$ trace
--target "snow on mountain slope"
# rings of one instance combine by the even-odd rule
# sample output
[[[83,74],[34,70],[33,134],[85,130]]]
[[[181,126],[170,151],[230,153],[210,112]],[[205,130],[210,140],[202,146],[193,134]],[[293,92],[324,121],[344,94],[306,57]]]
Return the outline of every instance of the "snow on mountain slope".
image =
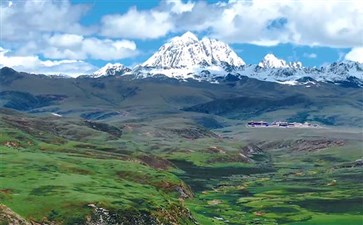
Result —
[[[190,32],[187,32],[180,36],[175,37],[165,44],[147,60],[142,64],[137,66],[131,70],[121,64],[108,64],[93,74],[92,77],[97,77],[111,75],[120,75],[127,74],[132,75],[136,78],[142,78],[162,75],[182,80],[193,79],[201,81],[216,82],[229,74],[237,76],[245,76],[264,81],[293,85],[308,83],[313,83],[317,81],[356,86],[363,86],[363,65],[357,62],[345,61],[330,64],[319,68],[303,67],[302,62],[288,62],[278,58],[272,54],[267,54],[258,65],[246,65],[244,61],[226,44],[218,40],[205,37],[199,40],[197,36]]]
[[[361,63],[350,61],[344,60],[346,61],[332,63],[324,67],[322,67],[322,72],[329,74],[328,78],[334,79],[345,78],[353,76],[358,78],[359,79],[363,80],[363,64]]]
[[[272,54],[267,54],[263,59],[258,65],[259,67],[264,68],[292,68],[297,69],[302,68],[302,63],[300,62],[293,62],[287,63],[285,60],[279,59],[274,55]]]
[[[298,67],[292,66],[276,68],[263,68],[259,65],[250,65],[238,71],[238,75],[239,74],[260,80],[272,82],[275,82],[292,85],[307,83],[301,81],[306,79],[309,83],[313,82],[312,80],[323,82],[339,83],[350,83],[356,86],[363,86],[363,65],[357,62],[345,61],[342,62],[329,64],[325,66],[319,68],[315,68],[303,67],[299,65]]]
[[[161,68],[165,69],[174,68],[172,69],[181,68],[191,69],[197,67],[220,66],[227,65],[237,67],[245,64],[243,60],[237,56],[237,54],[226,44],[215,39],[204,38],[200,41],[192,32],[186,32],[184,35],[173,38],[170,42],[165,44],[153,55],[145,62],[141,65],[144,67]]]
[[[123,65],[119,63],[116,63],[114,64],[109,63],[95,72],[93,73],[92,77],[97,78],[97,77],[113,75],[122,75],[126,73],[131,71],[132,70]]]

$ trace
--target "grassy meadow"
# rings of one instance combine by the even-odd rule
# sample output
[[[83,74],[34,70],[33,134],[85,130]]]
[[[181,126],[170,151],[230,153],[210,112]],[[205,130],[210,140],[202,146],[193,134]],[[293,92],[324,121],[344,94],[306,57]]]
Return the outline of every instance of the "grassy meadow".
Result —
[[[5,114],[1,117],[0,146],[1,161],[0,168],[0,179],[1,185],[0,196],[1,204],[5,205],[26,220],[40,223],[51,222],[62,224],[83,224],[95,217],[91,204],[107,209],[120,221],[129,224],[133,223],[131,218],[144,217],[156,223],[175,224],[351,224],[362,224],[363,200],[363,167],[356,161],[363,157],[359,130],[313,129],[280,129],[270,130],[249,129],[239,125],[209,131],[191,126],[181,126],[176,129],[159,128],[139,122],[116,125],[93,124],[71,119],[44,119]],[[322,147],[311,151],[305,147],[310,144]],[[171,122],[158,120],[155,124],[162,126]],[[24,126],[31,124],[31,128]]]

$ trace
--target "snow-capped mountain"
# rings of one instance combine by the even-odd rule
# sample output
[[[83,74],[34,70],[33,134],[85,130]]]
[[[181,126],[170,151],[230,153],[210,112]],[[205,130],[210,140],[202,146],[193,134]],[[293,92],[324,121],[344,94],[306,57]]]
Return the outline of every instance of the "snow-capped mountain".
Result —
[[[137,77],[147,77],[162,74],[167,76],[185,80],[189,78],[201,80],[206,80],[211,81],[212,77],[224,75],[230,70],[241,67],[246,64],[228,45],[218,40],[205,37],[199,40],[197,36],[189,31],[180,36],[175,37],[165,44],[145,62],[134,69]]]
[[[119,63],[106,65],[94,73],[91,77],[96,77],[112,75],[122,75],[127,74],[139,78],[152,77],[162,75],[182,80],[193,79],[201,81],[215,82],[229,75],[233,75],[237,77],[245,76],[263,81],[274,82],[291,85],[321,82],[327,82],[348,85],[363,86],[363,65],[357,62],[345,61],[330,64],[319,68],[303,67],[302,62],[287,62],[270,53],[265,56],[257,65],[246,65],[244,61],[226,44],[218,40],[205,37],[200,40],[196,35],[190,32],[187,32],[182,35],[175,37],[165,44],[147,60],[143,63],[133,68],[132,70]]]
[[[340,62],[336,62],[328,65],[324,67],[322,67],[323,72],[328,73],[334,74],[342,76],[342,75],[349,76],[353,75],[360,79],[363,79],[363,64],[361,63],[350,61],[345,60],[345,61]]]
[[[198,67],[217,66],[222,66],[226,64],[237,67],[245,64],[243,60],[237,56],[237,54],[226,44],[215,39],[204,38],[200,41],[197,36],[190,32],[186,32],[184,35],[173,38],[170,42],[165,44],[145,62],[141,65],[144,67],[165,68],[192,68],[198,66]]]
[[[309,83],[316,83],[316,81],[325,82],[348,85],[355,86],[359,86],[363,87],[363,64],[357,62],[347,61],[341,61],[343,62],[329,64],[325,66],[319,68],[303,67],[300,62],[297,67],[295,63],[287,63],[288,67],[269,67],[271,68],[264,67],[264,68],[259,65],[250,65],[245,67],[241,70],[234,72],[241,75],[260,80],[285,84],[293,85]]]
[[[358,85],[363,87],[363,64],[361,63],[350,61],[344,60],[346,61],[337,62],[324,66],[319,69],[314,71],[316,75],[317,80],[326,82],[343,83],[355,83]]]
[[[288,63],[284,60],[277,58],[275,55],[271,54],[267,54],[263,59],[258,65],[259,67],[268,69],[271,68],[290,68],[297,69],[302,68],[302,63],[300,62],[290,62]]]
[[[93,73],[92,77],[98,78],[97,77],[115,75],[122,75],[131,71],[131,69],[119,63],[116,63],[114,64],[109,63],[95,72]]]

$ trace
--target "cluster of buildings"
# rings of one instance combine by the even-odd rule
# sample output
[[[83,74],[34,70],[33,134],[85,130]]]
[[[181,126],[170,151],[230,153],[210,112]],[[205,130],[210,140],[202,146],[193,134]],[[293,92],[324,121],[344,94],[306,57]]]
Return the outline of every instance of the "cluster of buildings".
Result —
[[[251,121],[247,123],[248,128],[249,127],[263,127],[261,128],[268,127],[272,127],[291,128],[316,128],[320,126],[317,124],[313,124],[305,122],[305,123],[292,122],[280,121],[275,121],[271,123],[270,122],[262,121]]]

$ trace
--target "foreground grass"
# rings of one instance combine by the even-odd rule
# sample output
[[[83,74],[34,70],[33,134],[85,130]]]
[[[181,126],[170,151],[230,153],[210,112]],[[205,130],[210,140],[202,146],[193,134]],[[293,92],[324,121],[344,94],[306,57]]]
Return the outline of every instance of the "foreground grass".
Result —
[[[86,206],[91,203],[111,209],[121,209],[125,211],[137,209],[139,211],[151,211],[166,208],[174,203],[179,204],[176,194],[173,189],[168,190],[168,186],[180,185],[181,181],[174,175],[169,173],[155,170],[136,162],[121,160],[92,158],[57,152],[19,150],[6,147],[0,147],[1,159],[0,169],[1,173],[1,188],[0,201],[22,216],[37,221],[42,221],[44,217],[61,220],[70,224],[76,219],[84,218],[92,209]]]

